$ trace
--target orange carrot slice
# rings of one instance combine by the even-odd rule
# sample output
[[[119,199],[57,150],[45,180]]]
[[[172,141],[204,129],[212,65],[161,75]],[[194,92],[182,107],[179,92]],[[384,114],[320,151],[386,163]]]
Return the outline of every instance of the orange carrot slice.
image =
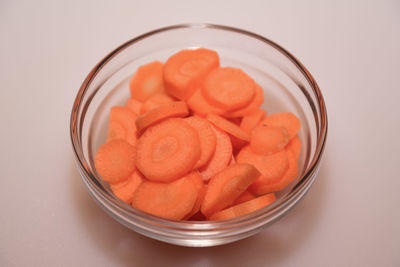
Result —
[[[249,146],[245,146],[237,155],[236,160],[239,163],[246,163],[250,164],[254,166],[259,170],[262,175],[249,187],[252,192],[253,185],[259,183],[261,184],[266,183],[271,183],[278,180],[282,177],[289,167],[289,163],[287,153],[283,150],[279,152],[270,155],[266,155],[258,154],[254,153]]]
[[[253,129],[251,133],[250,144],[251,149],[258,154],[262,154],[266,155],[275,153],[284,149],[287,144],[288,144],[289,140],[288,134],[285,128],[281,127],[268,126],[264,124],[261,124]]]
[[[115,139],[108,142],[100,146],[96,153],[95,158],[95,167],[97,171],[102,178],[104,180],[111,183],[117,183],[122,181],[128,178],[128,176],[132,174],[135,169],[135,148],[127,142],[123,140],[119,139]]]
[[[207,101],[213,105],[227,111],[229,111],[245,107],[251,102],[254,96],[256,84],[253,79],[240,69],[228,67],[221,67],[213,69],[205,78],[202,88],[202,92]]]
[[[194,92],[196,90],[203,79],[210,71],[219,66],[219,55],[214,51],[203,48],[192,50],[182,50],[169,58],[165,64],[163,72],[163,76],[165,85],[165,89],[168,94],[182,100],[188,99]]]
[[[260,108],[253,113],[249,115],[243,117],[240,124],[240,128],[246,132],[250,135],[252,130],[266,117],[266,112]]]
[[[284,189],[288,185],[297,177],[298,173],[298,164],[294,154],[290,151],[286,152],[289,164],[289,167],[285,173],[278,179],[273,181],[259,180],[255,182],[250,186],[250,190],[254,193],[258,195],[266,194],[267,193],[279,191]],[[285,152],[286,150],[282,151]]]
[[[138,209],[151,214],[168,219],[176,220],[180,220],[192,210],[197,198],[197,189],[192,179],[185,176],[171,183],[160,183],[143,181],[137,189],[133,197],[132,206]]]
[[[218,114],[220,115],[225,113],[225,111],[217,107],[215,107],[209,104],[204,98],[202,94],[201,90],[196,90],[192,96],[187,100],[187,103],[190,108],[190,109],[194,111],[196,115],[205,116],[210,113]]]
[[[202,176],[204,181],[208,181],[211,177],[218,173],[227,167],[232,157],[232,145],[229,136],[224,132],[212,126],[212,128],[216,135],[216,146],[215,151],[212,157],[206,166],[200,169]]]
[[[175,101],[163,104],[157,108],[151,110],[145,113],[146,114],[139,115],[136,121],[136,124],[138,132],[141,133],[148,127],[152,125],[168,118],[175,117],[186,117],[189,113],[186,103],[182,101]]]
[[[134,193],[138,186],[142,183],[143,179],[142,175],[137,171],[136,171],[132,174],[125,180],[116,184],[110,184],[111,189],[115,196],[127,203],[130,204],[133,198]]]
[[[256,85],[254,98],[253,99],[248,105],[242,108],[228,112],[223,115],[228,118],[233,118],[246,116],[251,114],[258,110],[264,101],[263,90],[259,85]]]
[[[184,218],[186,220],[190,218],[194,215],[200,211],[200,208],[204,198],[206,190],[206,187],[203,182],[202,177],[199,173],[200,172],[195,171],[187,175],[186,177],[191,178],[194,183],[198,192],[196,201],[192,209]]]
[[[200,141],[197,131],[181,118],[171,118],[157,124],[148,128],[139,139],[137,145],[137,155],[136,164],[138,169],[143,173],[145,177],[152,181],[163,182],[170,182],[183,176],[189,172],[200,158]]]
[[[291,151],[294,155],[296,159],[297,162],[298,160],[300,155],[301,149],[301,141],[298,135],[295,136],[295,137],[290,140],[286,147],[287,152],[288,151]]]
[[[172,97],[169,96],[164,93],[156,93],[148,98],[143,104],[138,114],[142,114],[147,112],[151,110],[159,107],[163,104],[175,101]]]
[[[247,190],[243,192],[240,196],[236,198],[232,205],[233,206],[243,203],[256,198],[256,197],[253,193],[248,190]]]
[[[136,72],[132,77],[130,81],[130,87],[131,97],[138,100],[142,102],[146,101],[151,95],[164,91],[163,78],[162,74],[163,68],[163,64],[157,60],[153,62],[149,63],[138,68]]]
[[[245,215],[263,208],[273,203],[276,199],[275,195],[272,193],[273,194],[269,194],[262,196],[258,197],[252,200],[236,205],[216,213],[212,215],[209,219],[212,220],[225,220],[235,218],[240,216]]]
[[[129,143],[134,146],[136,145],[137,137],[137,131],[135,122],[136,122],[137,115],[127,108],[123,107],[116,106],[111,108],[110,115],[110,121],[108,133],[107,140],[108,141],[115,139],[124,139]]]
[[[195,164],[194,168],[196,169],[202,167],[208,163],[215,151],[216,145],[216,135],[212,127],[208,121],[202,118],[196,116],[193,116],[183,119],[198,132],[200,140],[201,152],[199,161]]]
[[[297,133],[300,129],[301,125],[300,121],[293,113],[289,112],[281,112],[283,113],[279,113],[273,114],[264,119],[261,124],[263,124],[269,126],[282,127],[286,129],[290,139],[294,138]]]
[[[228,120],[224,119],[224,118],[214,114],[207,114],[207,119],[216,126],[221,129],[233,136],[241,140],[246,141],[248,142],[250,139],[249,135],[240,128],[240,127],[233,123]]]
[[[143,103],[139,101],[138,100],[133,98],[129,98],[125,105],[125,107],[126,107],[136,114],[136,115],[140,114],[141,106],[142,108]]]
[[[126,135],[126,129],[120,122],[113,120],[115,121],[110,121],[109,123],[107,135],[107,141],[109,141],[115,139],[125,139]]]
[[[232,204],[236,198],[242,194],[248,187],[251,184],[260,176],[260,172],[253,166],[249,164],[235,164],[228,167],[211,178],[208,184],[207,189],[201,208],[201,212],[207,217],[208,217]]]

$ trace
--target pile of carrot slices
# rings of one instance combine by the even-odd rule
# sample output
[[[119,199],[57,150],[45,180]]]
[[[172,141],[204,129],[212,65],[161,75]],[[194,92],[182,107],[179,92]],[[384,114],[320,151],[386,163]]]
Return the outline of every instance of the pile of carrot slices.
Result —
[[[297,177],[301,143],[298,134],[301,126],[300,121],[293,113],[284,112],[267,115],[266,111],[260,108],[263,102],[263,89],[247,74],[241,69],[229,67],[221,67],[218,54],[212,50],[202,48],[191,50],[183,50],[173,55],[164,63],[157,61],[139,67],[130,80],[130,88],[131,98],[127,100],[126,105],[111,108],[106,142],[99,147],[95,156],[95,167],[102,179],[110,184],[111,189],[116,197],[142,211],[171,220],[224,220],[247,214],[267,206],[276,200],[274,192],[281,191]]]

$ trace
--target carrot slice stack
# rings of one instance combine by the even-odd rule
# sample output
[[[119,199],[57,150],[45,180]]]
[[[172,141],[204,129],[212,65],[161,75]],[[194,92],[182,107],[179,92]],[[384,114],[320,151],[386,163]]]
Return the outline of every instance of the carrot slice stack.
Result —
[[[215,51],[203,48],[178,51],[165,62],[154,61],[139,67],[130,80],[129,87],[131,96],[123,107],[111,107],[106,143],[100,146],[96,153],[94,160],[95,168],[103,180],[108,182],[113,193],[116,197],[138,209],[166,219],[179,220],[224,220],[244,215],[269,205],[276,200],[274,192],[281,191],[294,181],[299,174],[298,161],[300,157],[302,145],[299,137],[301,124],[299,119],[295,114],[288,112],[277,113],[267,116],[266,111],[260,108],[264,101],[264,90],[257,82],[241,69],[220,65],[219,55]]]

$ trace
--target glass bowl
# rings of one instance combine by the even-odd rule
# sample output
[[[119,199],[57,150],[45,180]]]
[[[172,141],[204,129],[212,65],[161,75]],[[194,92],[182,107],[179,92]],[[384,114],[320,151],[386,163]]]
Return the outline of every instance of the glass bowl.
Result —
[[[109,54],[95,66],[84,81],[76,97],[71,114],[70,131],[76,162],[83,180],[90,194],[103,209],[120,223],[133,230],[151,238],[178,245],[200,247],[218,245],[235,241],[253,235],[279,219],[290,211],[306,194],[316,178],[325,144],[327,132],[327,116],[324,100],[317,84],[309,72],[294,56],[277,44],[259,35],[238,29],[224,26],[205,24],[185,24],[162,28],[139,36],[123,44]],[[229,66],[241,68],[257,81],[264,89],[264,103],[262,107],[270,114],[277,112],[290,111],[294,113],[300,118],[302,125],[299,135],[302,142],[302,149],[299,162],[299,174],[296,180],[284,190],[277,193],[277,201],[267,207],[247,215],[224,221],[176,221],[168,220],[142,212],[122,202],[112,194],[107,183],[103,182],[94,167],[94,155],[100,145],[105,142],[110,107],[117,105],[124,105],[129,96],[129,79],[139,66],[154,60],[165,61],[169,56],[182,49],[204,47],[215,50],[220,54],[221,66]]]

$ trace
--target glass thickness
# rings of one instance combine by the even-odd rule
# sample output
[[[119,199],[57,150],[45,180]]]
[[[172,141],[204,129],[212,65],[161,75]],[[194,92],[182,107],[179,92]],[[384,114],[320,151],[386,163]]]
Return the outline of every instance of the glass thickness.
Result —
[[[252,235],[273,223],[286,214],[303,198],[315,180],[321,160],[327,136],[327,115],[324,99],[317,84],[309,72],[294,56],[277,44],[262,36],[243,30],[225,26],[206,24],[182,24],[158,29],[135,38],[121,45],[99,62],[88,75],[78,92],[71,112],[70,127],[71,139],[77,166],[89,193],[104,210],[123,225],[139,233],[155,239],[174,244],[186,246],[213,246],[232,242]],[[302,123],[302,128],[299,134],[303,146],[299,163],[299,176],[288,188],[277,194],[277,201],[264,209],[231,220],[210,222],[176,221],[166,220],[137,210],[114,197],[108,185],[101,180],[94,167],[93,157],[98,147],[105,141],[109,109],[116,105],[124,105],[129,96],[129,79],[139,66],[154,60],[164,61],[180,49],[204,47],[218,51],[222,66],[230,66],[241,68],[257,81],[263,88],[265,101],[262,107],[270,114],[278,112],[290,111],[298,115]]]

